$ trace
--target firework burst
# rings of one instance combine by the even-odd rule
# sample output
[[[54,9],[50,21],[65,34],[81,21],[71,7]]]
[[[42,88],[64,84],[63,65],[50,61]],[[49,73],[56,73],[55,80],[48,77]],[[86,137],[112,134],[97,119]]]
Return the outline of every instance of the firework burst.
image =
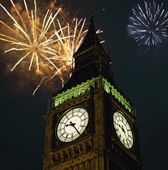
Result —
[[[7,25],[5,22],[1,21],[0,22],[3,26],[10,30],[10,31],[13,35],[0,34],[0,40],[3,41],[10,43],[10,48],[4,51],[6,52],[4,53],[13,52],[11,51],[20,52],[23,54],[20,58],[12,68],[11,71],[13,71],[16,67],[19,64],[24,60],[30,60],[29,66],[29,70],[31,70],[34,61],[36,61],[36,69],[39,70],[39,66],[41,61],[39,61],[41,58],[45,60],[55,67],[55,66],[53,62],[54,58],[59,55],[57,51],[53,48],[54,44],[60,39],[65,38],[60,35],[61,29],[65,29],[66,28],[61,28],[60,30],[52,29],[55,31],[50,32],[51,26],[53,26],[53,22],[55,18],[56,18],[58,14],[60,9],[53,15],[50,11],[51,10],[48,10],[42,22],[42,24],[41,25],[39,19],[37,16],[37,11],[36,0],[34,0],[35,7],[34,10],[29,11],[28,8],[27,4],[25,0],[23,0],[25,9],[25,14],[21,14],[21,12],[17,9],[22,9],[20,8],[22,7],[18,8],[18,4],[15,5],[12,0],[11,0],[12,8],[13,12],[10,13],[1,3],[0,6],[6,13],[9,16],[13,23],[12,26]]]
[[[129,17],[129,24],[127,25],[127,29],[130,37],[131,37],[139,44],[137,45],[142,45],[153,46],[161,44],[162,42],[168,38],[168,12],[163,8],[163,4],[159,5],[157,5],[153,0],[153,3],[147,3],[145,0],[144,2],[144,6],[140,6],[139,3],[135,9],[132,9],[132,16]]]
[[[73,22],[62,21],[60,15],[63,9],[59,8],[55,8],[54,2],[52,2],[50,7],[44,15],[43,17],[39,16],[39,12],[36,0],[33,1],[34,4],[32,9],[29,9],[26,0],[23,0],[23,6],[18,3],[14,4],[13,0],[10,0],[12,7],[10,11],[1,4],[0,3],[0,7],[6,15],[11,22],[6,22],[6,20],[0,20],[1,31],[0,32],[0,41],[4,42],[8,44],[5,49],[4,53],[10,53],[12,57],[16,61],[10,70],[13,71],[17,67],[23,63],[27,66],[27,70],[35,70],[35,75],[41,75],[41,80],[34,92],[34,94],[44,81],[44,80],[48,80],[58,75],[62,83],[65,83],[64,78],[64,72],[69,73],[73,66],[73,55],[80,45],[86,32],[84,29],[85,19],[74,19]],[[26,67],[23,68],[26,69]]]
[[[70,25],[68,23],[67,32],[68,36],[64,39],[60,39],[59,43],[57,43],[57,48],[60,54],[63,54],[59,56],[61,57],[57,57],[57,66],[58,66],[56,70],[51,67],[47,68],[47,73],[51,73],[52,74],[48,74],[42,78],[37,86],[33,92],[33,96],[34,95],[41,85],[45,84],[46,83],[50,80],[52,80],[55,76],[59,76],[59,78],[61,81],[62,86],[64,85],[66,81],[71,75],[71,71],[74,66],[73,55],[77,50],[81,44],[85,35],[87,31],[83,29],[86,21],[86,19],[82,19],[78,20],[77,18],[75,19],[74,19],[70,29]],[[61,33],[64,35],[64,32]],[[67,73],[68,70],[69,76]],[[100,31],[99,33],[101,33]],[[60,23],[59,24],[60,26]],[[71,36],[72,35],[74,36]]]

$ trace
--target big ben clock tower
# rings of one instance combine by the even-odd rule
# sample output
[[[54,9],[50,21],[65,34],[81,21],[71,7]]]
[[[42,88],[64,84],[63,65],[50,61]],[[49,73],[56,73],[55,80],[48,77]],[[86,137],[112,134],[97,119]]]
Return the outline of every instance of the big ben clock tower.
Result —
[[[43,159],[43,170],[141,170],[141,164],[138,133],[138,124],[131,103],[119,90],[114,80],[114,77],[111,71],[111,62],[110,58],[101,45],[96,33],[93,21],[93,17],[91,17],[90,25],[88,31],[82,44],[78,50],[74,55],[75,65],[71,78],[59,92],[53,95],[52,104],[49,108],[45,116],[46,122],[46,126],[45,143]]]

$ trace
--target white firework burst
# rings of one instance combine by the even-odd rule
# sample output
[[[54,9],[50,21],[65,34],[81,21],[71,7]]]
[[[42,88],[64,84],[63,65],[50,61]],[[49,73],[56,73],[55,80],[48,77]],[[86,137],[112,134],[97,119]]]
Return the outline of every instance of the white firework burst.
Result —
[[[129,36],[133,38],[138,44],[138,45],[142,45],[153,46],[160,45],[165,40],[167,40],[168,36],[168,13],[163,7],[163,3],[160,5],[156,4],[154,1],[152,3],[148,3],[145,1],[144,0],[144,5],[142,6],[138,4],[136,7],[137,8],[132,9],[132,16],[129,17],[127,28]]]

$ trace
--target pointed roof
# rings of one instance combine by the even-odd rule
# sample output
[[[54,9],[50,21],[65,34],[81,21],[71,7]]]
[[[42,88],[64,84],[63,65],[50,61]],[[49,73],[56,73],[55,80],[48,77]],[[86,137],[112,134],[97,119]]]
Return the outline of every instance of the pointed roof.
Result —
[[[71,77],[65,85],[59,92],[60,93],[75,86],[93,78],[97,77],[101,74],[112,82],[114,86],[115,84],[113,77],[113,73],[111,71],[111,64],[110,66],[111,59],[102,46],[100,42],[94,26],[93,15],[91,15],[90,22],[90,24],[86,35],[80,47],[79,48],[73,56],[75,60],[75,67],[72,72],[72,76]]]
[[[90,15],[91,19],[90,17],[90,23],[89,28],[85,37],[81,45],[77,51],[74,55],[73,57],[75,58],[76,56],[80,55],[82,51],[86,51],[85,50],[90,48],[96,45],[98,47],[105,52],[101,44],[95,29],[94,23],[93,19],[94,15]]]

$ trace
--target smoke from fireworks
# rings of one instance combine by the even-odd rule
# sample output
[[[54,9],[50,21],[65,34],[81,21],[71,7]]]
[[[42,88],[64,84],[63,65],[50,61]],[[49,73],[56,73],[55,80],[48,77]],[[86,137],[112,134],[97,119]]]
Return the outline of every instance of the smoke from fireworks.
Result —
[[[144,2],[144,6],[140,6],[139,3],[135,9],[132,9],[132,16],[129,17],[129,23],[127,27],[128,32],[129,36],[133,38],[138,44],[138,45],[142,45],[153,46],[161,44],[162,42],[168,38],[168,13],[163,7],[163,2],[161,5],[157,5],[153,0],[153,3],[147,3],[145,0]]]
[[[13,0],[10,0],[12,7],[10,11],[1,4],[0,5],[0,10],[2,10],[8,20],[0,20],[1,27],[0,36],[0,40],[8,44],[3,46],[5,49],[5,53],[10,53],[12,58],[15,62],[10,71],[12,71],[20,66],[18,65],[24,65],[24,69],[31,71],[32,69],[35,73],[35,75],[41,75],[41,80],[34,92],[38,89],[45,80],[47,81],[57,75],[64,85],[64,73],[69,74],[72,68],[73,64],[73,55],[80,45],[86,32],[84,29],[85,19],[75,19],[69,23],[61,16],[62,10],[61,8],[55,8],[55,2],[51,3],[50,7],[44,15],[40,14],[37,4],[36,0],[33,1],[34,4],[32,9],[29,9],[26,0],[23,0],[23,5],[18,3],[14,4]]]

